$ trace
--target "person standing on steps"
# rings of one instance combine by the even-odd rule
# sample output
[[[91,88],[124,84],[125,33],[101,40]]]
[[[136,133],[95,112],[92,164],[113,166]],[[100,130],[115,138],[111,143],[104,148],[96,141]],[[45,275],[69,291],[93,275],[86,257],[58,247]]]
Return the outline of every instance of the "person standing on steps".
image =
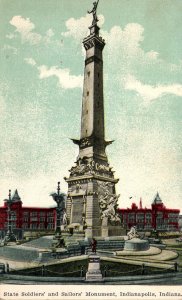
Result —
[[[93,238],[91,242],[91,245],[92,253],[96,253],[97,240],[96,242],[95,238]]]

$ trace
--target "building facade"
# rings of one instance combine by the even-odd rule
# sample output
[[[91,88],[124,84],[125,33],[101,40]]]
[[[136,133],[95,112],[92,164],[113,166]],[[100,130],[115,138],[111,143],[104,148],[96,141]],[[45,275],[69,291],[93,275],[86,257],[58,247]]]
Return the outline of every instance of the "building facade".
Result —
[[[179,231],[179,217],[180,209],[172,209],[166,208],[161,199],[158,192],[151,205],[151,208],[142,208],[142,199],[137,207],[136,203],[132,203],[131,208],[122,209],[118,209],[118,212],[121,218],[121,222],[126,230],[130,229],[133,226],[137,226],[137,229],[141,231],[150,231],[154,230],[161,231]]]
[[[54,231],[56,222],[56,208],[30,207],[23,206],[23,204],[17,190],[16,190],[14,194],[11,198],[10,213],[9,217],[7,199],[4,200],[4,206],[0,206],[0,227],[1,237],[5,237],[4,236],[8,228],[8,222],[10,222],[12,230],[17,238],[22,238],[24,232],[29,231]]]

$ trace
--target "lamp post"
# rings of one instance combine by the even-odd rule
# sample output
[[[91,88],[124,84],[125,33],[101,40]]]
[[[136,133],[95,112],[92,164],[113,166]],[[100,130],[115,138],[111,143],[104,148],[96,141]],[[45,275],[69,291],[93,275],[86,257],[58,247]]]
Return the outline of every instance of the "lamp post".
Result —
[[[156,204],[156,198],[154,201],[154,226],[153,230],[152,235],[154,238],[154,239],[158,239],[159,235],[158,237],[158,228],[157,224],[158,226],[157,221],[157,210],[156,206],[157,202]]]
[[[13,233],[12,229],[11,210],[12,201],[11,194],[11,190],[9,190],[9,192],[8,199],[3,200],[7,203],[7,213],[8,229],[4,239],[5,243],[8,242],[16,242],[16,238],[14,234]]]
[[[58,242],[53,244],[55,245],[53,246],[58,247],[63,247],[64,245],[64,239],[62,238],[61,231],[61,225],[63,217],[63,213],[65,210],[65,195],[64,193],[60,193],[60,182],[58,182],[57,191],[57,193],[52,193],[51,195],[53,199],[56,203],[57,204],[56,211],[56,227],[54,239],[55,240]]]

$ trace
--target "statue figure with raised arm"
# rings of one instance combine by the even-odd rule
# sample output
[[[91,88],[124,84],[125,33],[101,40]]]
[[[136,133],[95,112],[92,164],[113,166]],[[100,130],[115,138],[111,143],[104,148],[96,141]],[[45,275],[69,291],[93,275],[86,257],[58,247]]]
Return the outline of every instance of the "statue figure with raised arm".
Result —
[[[135,226],[131,227],[131,228],[127,235],[129,240],[133,239],[134,238],[139,238],[140,236],[137,231],[137,230],[136,226]]]
[[[93,14],[93,18],[92,25],[94,25],[98,22],[97,13],[97,8],[99,0],[97,2],[93,2],[93,6],[92,10],[88,11],[89,15],[91,12]]]

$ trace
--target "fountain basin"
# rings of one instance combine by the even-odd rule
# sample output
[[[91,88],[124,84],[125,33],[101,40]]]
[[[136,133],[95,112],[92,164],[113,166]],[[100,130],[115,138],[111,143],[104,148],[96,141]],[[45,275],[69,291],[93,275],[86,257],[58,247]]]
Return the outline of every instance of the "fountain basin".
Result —
[[[124,250],[131,251],[144,251],[149,250],[150,246],[148,241],[146,240],[142,240],[138,238],[133,238],[133,239],[125,241],[124,248]]]

